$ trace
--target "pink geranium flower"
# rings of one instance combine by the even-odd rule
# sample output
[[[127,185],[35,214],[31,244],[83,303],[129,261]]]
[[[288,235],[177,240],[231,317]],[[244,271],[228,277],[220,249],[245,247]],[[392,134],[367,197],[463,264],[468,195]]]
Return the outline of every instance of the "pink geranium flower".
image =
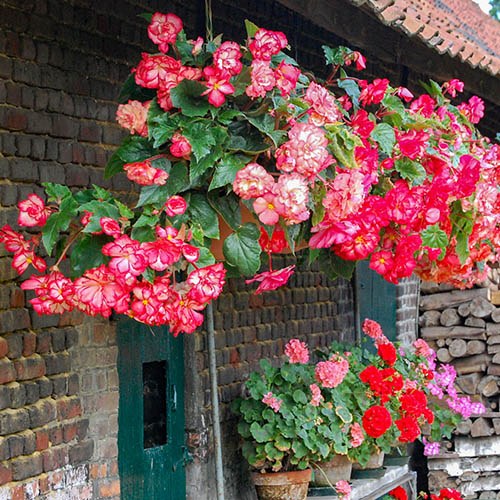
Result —
[[[340,500],[350,500],[350,497],[352,490],[351,486],[348,481],[344,480],[340,480],[336,482],[335,487],[336,491],[339,496]]]
[[[286,284],[293,273],[296,265],[292,265],[285,268],[279,270],[273,271],[269,271],[261,273],[256,275],[252,278],[246,281],[247,285],[256,281],[261,283],[260,284],[254,293],[259,294],[263,292],[268,291],[274,290]]]
[[[291,339],[285,347],[285,353],[288,357],[290,363],[305,364],[309,361],[309,352],[307,346],[307,344],[297,339]]]
[[[337,387],[344,379],[349,369],[349,365],[348,361],[340,356],[338,356],[327,361],[320,362],[316,365],[315,372],[315,378],[323,387],[330,388]]]
[[[310,388],[312,396],[311,399],[310,404],[313,406],[319,406],[323,398],[321,391],[318,385],[316,384],[310,384],[309,388]]]
[[[272,392],[268,392],[263,396],[262,401],[262,402],[268,406],[273,409],[274,412],[278,412],[281,406],[282,402],[282,401],[274,396]]]

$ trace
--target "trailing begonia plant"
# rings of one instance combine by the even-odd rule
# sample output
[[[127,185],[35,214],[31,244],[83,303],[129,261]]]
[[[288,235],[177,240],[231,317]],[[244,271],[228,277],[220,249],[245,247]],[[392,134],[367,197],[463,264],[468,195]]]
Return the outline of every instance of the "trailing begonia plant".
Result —
[[[174,334],[194,331],[203,321],[202,309],[220,294],[227,276],[244,276],[258,284],[257,293],[276,288],[286,283],[295,268],[273,269],[272,253],[308,248],[310,262],[317,261],[328,276],[350,276],[357,260],[370,259],[370,267],[393,283],[415,272],[425,279],[467,287],[485,276],[486,265],[497,262],[500,243],[499,213],[500,149],[474,128],[485,108],[478,96],[456,105],[454,102],[464,83],[454,79],[441,85],[431,81],[418,98],[404,87],[392,87],[384,77],[370,82],[345,73],[353,66],[362,71],[365,57],[344,47],[324,47],[328,76],[320,79],[302,71],[286,51],[289,42],[283,33],[258,28],[248,21],[246,45],[218,38],[189,40],[176,14],[148,15],[148,35],[158,48],[155,54],[144,53],[124,85],[117,114],[118,123],[129,133],[106,166],[105,177],[123,173],[141,189],[132,204],[97,185],[77,193],[63,186],[45,183],[46,200],[34,193],[19,205],[19,225],[26,227],[41,227],[41,234],[27,239],[7,225],[0,230],[0,240],[14,255],[12,264],[19,273],[38,271],[21,286],[34,291],[33,307],[41,314],[62,313],[76,308],[87,314],[109,316],[114,310],[151,325],[168,324]]]

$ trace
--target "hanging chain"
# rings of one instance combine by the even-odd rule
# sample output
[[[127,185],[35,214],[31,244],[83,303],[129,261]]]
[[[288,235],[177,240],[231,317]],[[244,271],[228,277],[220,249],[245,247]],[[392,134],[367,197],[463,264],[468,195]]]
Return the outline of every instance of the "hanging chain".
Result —
[[[205,14],[206,38],[208,42],[212,41],[213,39],[213,31],[212,8],[212,4],[211,0],[205,0]]]

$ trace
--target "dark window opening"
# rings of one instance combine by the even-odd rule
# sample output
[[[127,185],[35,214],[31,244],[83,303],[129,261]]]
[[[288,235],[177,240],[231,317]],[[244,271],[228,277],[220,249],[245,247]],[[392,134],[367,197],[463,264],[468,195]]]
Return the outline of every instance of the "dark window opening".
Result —
[[[143,413],[144,435],[144,448],[151,448],[167,444],[167,398],[166,361],[156,361],[143,364]]]

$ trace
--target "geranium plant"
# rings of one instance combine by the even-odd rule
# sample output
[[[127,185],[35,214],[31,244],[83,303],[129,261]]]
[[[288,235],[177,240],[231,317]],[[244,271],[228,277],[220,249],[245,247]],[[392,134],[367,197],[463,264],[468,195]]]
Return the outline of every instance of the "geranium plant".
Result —
[[[310,262],[317,260],[329,276],[350,276],[357,260],[370,259],[370,266],[392,283],[415,272],[426,279],[465,286],[483,278],[488,263],[497,262],[500,244],[498,188],[500,147],[480,135],[474,126],[483,115],[484,105],[476,96],[456,106],[454,99],[464,86],[459,80],[425,86],[427,93],[415,98],[407,88],[391,86],[384,77],[371,82],[347,75],[346,69],[363,70],[365,63],[363,56],[344,47],[324,47],[328,76],[322,79],[304,72],[285,51],[289,45],[285,34],[248,25],[246,45],[218,38],[189,40],[176,14],[149,14],[148,36],[157,46],[156,54],[145,53],[124,85],[116,120],[129,134],[110,159],[105,171],[106,178],[122,172],[141,189],[131,204],[99,186],[76,193],[61,185],[45,184],[46,200],[34,194],[19,204],[19,225],[41,228],[41,235],[28,240],[6,225],[0,232],[0,241],[15,255],[12,264],[19,273],[38,271],[22,288],[35,290],[34,309],[41,314],[61,313],[75,308],[91,315],[109,316],[113,310],[151,325],[168,324],[174,334],[193,331],[203,321],[202,309],[222,292],[225,276],[243,275],[258,284],[258,293],[286,284],[294,265],[278,270],[272,267],[272,253],[306,246]]]
[[[261,361],[261,372],[252,372],[245,384],[246,396],[233,401],[233,410],[240,418],[238,429],[243,441],[242,451],[244,456],[252,467],[259,471],[274,472],[307,469],[310,465],[327,461],[336,453],[346,454],[351,442],[350,432],[352,419],[345,400],[346,393],[340,389],[349,369],[349,362],[343,357],[339,355],[327,362],[309,363],[309,350],[305,343],[293,338],[284,349],[288,359],[278,367],[274,367],[266,360]],[[328,393],[323,391],[328,387]]]

